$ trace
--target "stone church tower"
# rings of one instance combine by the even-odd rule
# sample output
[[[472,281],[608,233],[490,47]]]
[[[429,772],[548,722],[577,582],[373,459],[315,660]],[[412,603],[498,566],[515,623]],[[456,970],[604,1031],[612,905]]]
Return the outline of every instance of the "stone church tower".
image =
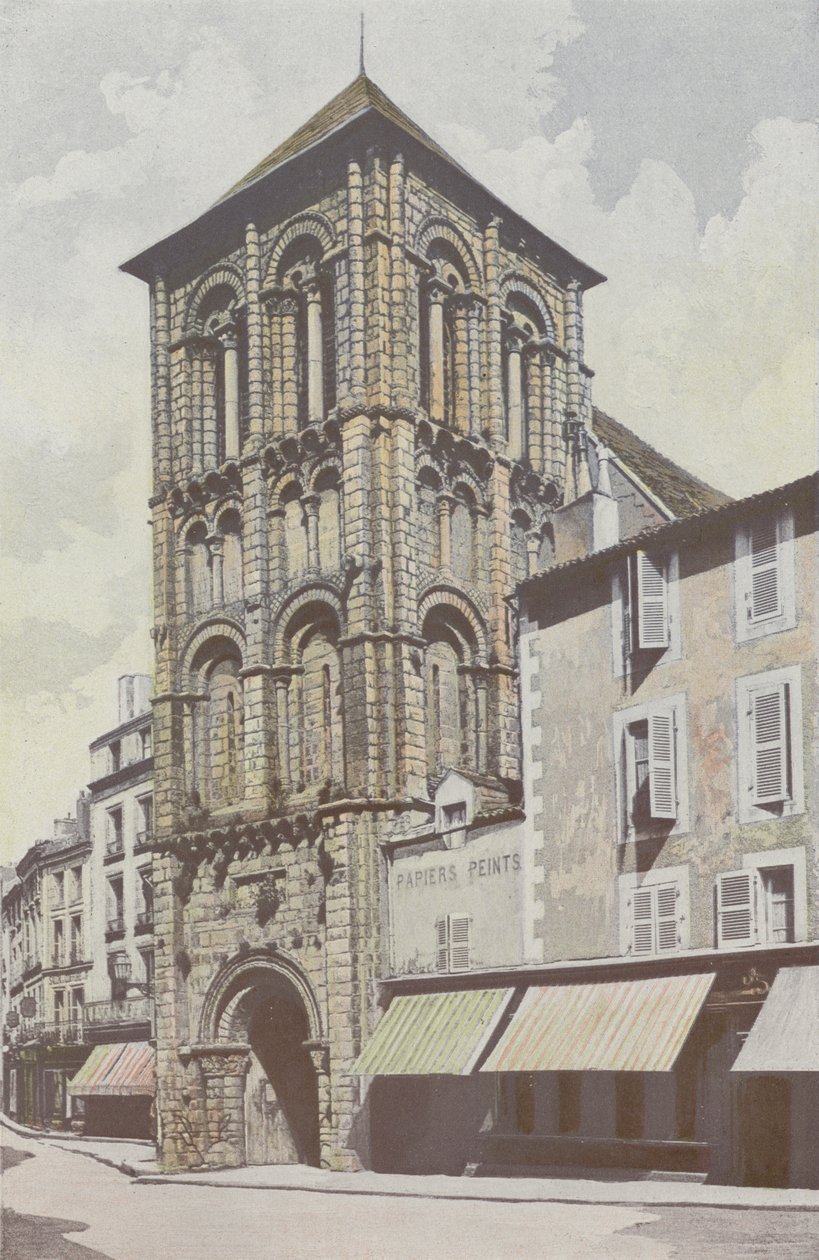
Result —
[[[583,359],[581,293],[604,278],[518,217],[476,182],[362,75],[196,221],[128,262],[125,269],[151,286],[155,687],[155,880],[158,1082],[162,1158],[167,1167],[302,1160],[341,1169],[367,1156],[358,1081],[346,1074],[378,1018],[377,982],[389,968],[382,842],[406,816],[429,812],[433,785],[453,765],[475,776],[494,800],[519,798],[517,684],[508,599],[518,581],[552,559],[552,511],[587,486],[583,458],[590,376]]]

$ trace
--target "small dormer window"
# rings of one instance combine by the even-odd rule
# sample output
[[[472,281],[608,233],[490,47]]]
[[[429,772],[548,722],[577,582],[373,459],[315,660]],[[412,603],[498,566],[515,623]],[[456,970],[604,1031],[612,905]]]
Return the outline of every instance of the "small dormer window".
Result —
[[[466,802],[462,801],[444,805],[442,808],[442,815],[443,829],[446,830],[454,829],[465,826],[467,821],[467,813]]]

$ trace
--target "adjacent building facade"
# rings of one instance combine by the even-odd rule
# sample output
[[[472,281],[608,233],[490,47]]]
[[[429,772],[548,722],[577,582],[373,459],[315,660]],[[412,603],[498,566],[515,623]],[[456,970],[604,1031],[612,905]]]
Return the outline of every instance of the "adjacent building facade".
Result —
[[[88,1133],[148,1137],[152,1131],[153,1051],[148,1042],[153,1034],[153,929],[151,869],[152,781],[150,678],[129,674],[118,680],[118,721],[116,727],[94,741],[90,748],[92,781],[77,803],[77,819],[56,820],[54,838],[35,844],[17,865],[14,879],[4,886],[2,907],[4,963],[3,974],[6,1049],[4,1109],[22,1123],[50,1128],[83,1127]]]

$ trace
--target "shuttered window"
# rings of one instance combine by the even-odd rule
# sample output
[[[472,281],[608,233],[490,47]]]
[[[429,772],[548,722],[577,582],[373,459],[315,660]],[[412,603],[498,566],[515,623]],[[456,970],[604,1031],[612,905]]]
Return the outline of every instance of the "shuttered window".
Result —
[[[747,596],[748,617],[754,623],[782,615],[782,582],[781,567],[780,526],[777,517],[754,523],[749,532],[750,580]]]
[[[779,802],[789,798],[788,715],[788,685],[784,682],[750,691],[750,707],[748,715],[751,727],[752,776],[751,789],[754,803],[760,805]]]
[[[636,955],[670,952],[676,951],[679,945],[679,932],[678,913],[679,889],[676,882],[652,885],[644,885],[632,891],[630,898],[630,926],[631,952]]]
[[[754,870],[740,870],[721,874],[717,877],[716,888],[717,946],[722,947],[743,946],[756,944],[758,938],[757,925],[758,877]]]
[[[664,707],[649,711],[646,718],[629,724],[625,731],[623,777],[626,787],[626,826],[641,830],[653,820],[676,819],[678,814],[677,773],[676,769],[677,749],[675,712],[672,708]]]
[[[666,561],[651,556],[639,550],[634,558],[634,579],[631,587],[636,596],[636,639],[633,643],[634,647],[643,650],[663,650],[669,646],[668,567]]]
[[[470,919],[468,915],[454,914],[441,917],[436,923],[436,967],[438,971],[464,971],[470,968]]]

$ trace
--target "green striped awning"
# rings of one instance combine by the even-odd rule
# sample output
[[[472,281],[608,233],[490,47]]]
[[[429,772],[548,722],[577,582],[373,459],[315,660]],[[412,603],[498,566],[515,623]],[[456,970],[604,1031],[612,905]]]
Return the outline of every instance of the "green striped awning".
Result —
[[[466,1075],[471,1072],[504,1013],[514,992],[512,988],[419,994],[395,997],[351,1071],[355,1075]]]
[[[714,973],[670,976],[610,982],[529,988],[508,1026],[480,1070],[499,1072],[580,1071],[592,1070],[658,1072],[671,1070],[713,983]]]

